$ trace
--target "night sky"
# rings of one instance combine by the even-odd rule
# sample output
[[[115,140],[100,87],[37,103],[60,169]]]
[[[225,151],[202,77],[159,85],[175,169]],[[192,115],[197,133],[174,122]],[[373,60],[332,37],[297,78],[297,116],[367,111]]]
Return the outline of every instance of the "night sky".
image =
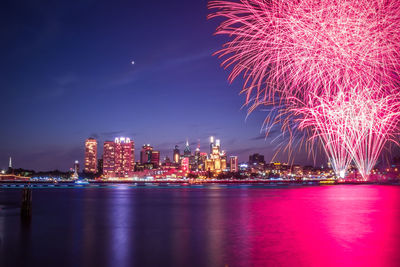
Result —
[[[246,119],[247,111],[242,106],[245,97],[240,94],[241,80],[229,84],[227,80],[228,72],[220,67],[221,60],[211,55],[226,41],[223,37],[213,36],[218,20],[207,21],[207,0],[157,1],[100,1],[90,0],[68,1],[13,1],[3,1],[0,10],[1,55],[0,70],[1,101],[0,110],[2,127],[0,133],[0,167],[7,168],[9,155],[13,157],[14,167],[41,170],[57,169],[68,170],[75,160],[83,161],[85,139],[92,136],[98,139],[101,153],[104,140],[112,140],[119,135],[134,138],[137,158],[142,144],[149,143],[161,152],[161,157],[172,156],[172,149],[177,143],[183,151],[184,142],[188,137],[193,152],[199,139],[202,151],[208,151],[208,136],[213,135],[221,140],[222,147],[229,155],[238,155],[240,161],[247,161],[250,153],[258,152],[264,154],[266,161],[270,161],[280,141],[273,141],[278,132],[273,132],[271,137],[264,139],[262,125],[266,112],[259,108]],[[296,162],[304,164],[313,160],[302,156],[296,158]],[[284,161],[287,156],[281,155],[277,158]]]

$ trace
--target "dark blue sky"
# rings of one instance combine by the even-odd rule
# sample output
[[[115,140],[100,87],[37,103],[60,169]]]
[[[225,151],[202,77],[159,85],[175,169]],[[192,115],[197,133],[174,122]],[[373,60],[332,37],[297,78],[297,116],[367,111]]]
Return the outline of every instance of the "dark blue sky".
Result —
[[[216,135],[229,155],[238,155],[241,161],[247,161],[249,153],[258,152],[264,154],[268,162],[279,142],[272,142],[276,134],[265,140],[260,130],[266,113],[260,109],[251,114],[246,121],[246,109],[241,109],[245,97],[239,94],[242,82],[237,81],[230,85],[227,81],[228,72],[219,67],[221,60],[211,55],[225,42],[224,38],[212,36],[218,21],[207,21],[207,0],[157,1],[100,1],[90,0],[68,1],[13,1],[2,1],[0,12],[1,53],[0,70],[1,123],[0,140],[0,167],[7,167],[9,155],[13,157],[15,167],[30,168],[38,170],[57,169],[65,170],[70,168],[75,159],[82,161],[84,140],[91,135],[97,137],[101,147],[104,140],[120,136],[133,137],[136,144],[136,158],[143,143],[150,143],[164,155],[171,156],[174,144],[182,146],[187,137],[194,147],[200,139],[202,151],[207,151],[207,140],[210,135]],[[303,156],[297,158],[297,162],[304,163],[308,160]],[[277,159],[287,159],[283,155]]]

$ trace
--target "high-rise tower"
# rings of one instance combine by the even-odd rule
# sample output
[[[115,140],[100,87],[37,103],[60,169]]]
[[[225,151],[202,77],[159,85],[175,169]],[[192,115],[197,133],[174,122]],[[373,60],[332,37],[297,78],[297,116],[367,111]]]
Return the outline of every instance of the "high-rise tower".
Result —
[[[173,162],[177,164],[181,163],[180,162],[180,151],[178,145],[175,145],[175,147],[173,151]]]
[[[110,141],[106,141],[104,142],[103,153],[103,175],[106,177],[115,177],[114,169],[115,167],[115,149],[114,142]]]
[[[160,165],[160,151],[152,150],[151,153],[151,162],[153,166],[153,168],[158,168]]]
[[[113,177],[129,177],[133,175],[134,169],[135,160],[134,153],[134,141],[129,138],[123,137],[118,137],[120,138],[115,138],[114,142],[110,141],[106,141],[104,144],[103,155],[103,175],[108,178]]]
[[[87,173],[93,173],[93,174],[97,172],[97,141],[93,138],[88,138],[85,143],[85,153],[84,172]]]
[[[189,141],[187,140],[186,139],[186,143],[184,151],[184,156],[186,157],[190,157],[191,155],[191,150],[189,145]]]
[[[114,144],[115,148],[115,169],[114,167],[116,177],[130,177],[132,174],[134,170],[134,142],[130,138],[122,137],[118,137],[120,138],[115,138]]]
[[[214,137],[212,135],[210,138],[210,154],[214,153],[213,152],[214,141]]]
[[[211,152],[208,159],[206,160],[205,165],[205,170],[213,171],[218,172],[224,171],[226,168],[226,153],[223,151],[221,151],[221,144],[219,139],[216,139],[214,144],[214,137],[210,137],[210,148]]]
[[[141,153],[140,156],[140,163],[143,164],[151,163],[151,159],[153,147],[148,144],[144,144],[142,147]]]
[[[236,156],[231,156],[230,159],[230,171],[233,172],[238,172],[238,157]]]

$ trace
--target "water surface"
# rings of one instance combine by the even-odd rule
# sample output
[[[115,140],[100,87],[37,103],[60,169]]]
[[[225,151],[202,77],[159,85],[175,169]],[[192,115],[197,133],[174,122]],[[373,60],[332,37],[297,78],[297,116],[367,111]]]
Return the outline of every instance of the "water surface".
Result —
[[[121,185],[106,187],[51,188],[35,188],[33,192],[33,216],[30,223],[22,223],[19,215],[20,189],[0,188],[0,266],[227,266],[400,266],[400,186],[359,185],[313,186],[286,186],[281,188],[268,186],[229,186],[217,185],[195,186],[153,186],[137,187]]]

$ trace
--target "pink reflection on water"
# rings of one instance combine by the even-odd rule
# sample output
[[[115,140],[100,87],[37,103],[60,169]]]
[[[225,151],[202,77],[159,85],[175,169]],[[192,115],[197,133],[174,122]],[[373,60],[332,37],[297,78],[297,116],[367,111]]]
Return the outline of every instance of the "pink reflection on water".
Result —
[[[400,253],[398,252],[400,236],[399,226],[399,187],[369,186],[333,186],[324,188],[318,187],[303,188],[280,190],[272,190],[263,197],[254,198],[251,202],[251,210],[249,214],[250,229],[242,232],[249,234],[248,238],[251,256],[251,265],[306,266],[395,266],[396,262],[400,264]],[[276,201],[271,201],[274,197]],[[280,221],[280,225],[275,224]]]

